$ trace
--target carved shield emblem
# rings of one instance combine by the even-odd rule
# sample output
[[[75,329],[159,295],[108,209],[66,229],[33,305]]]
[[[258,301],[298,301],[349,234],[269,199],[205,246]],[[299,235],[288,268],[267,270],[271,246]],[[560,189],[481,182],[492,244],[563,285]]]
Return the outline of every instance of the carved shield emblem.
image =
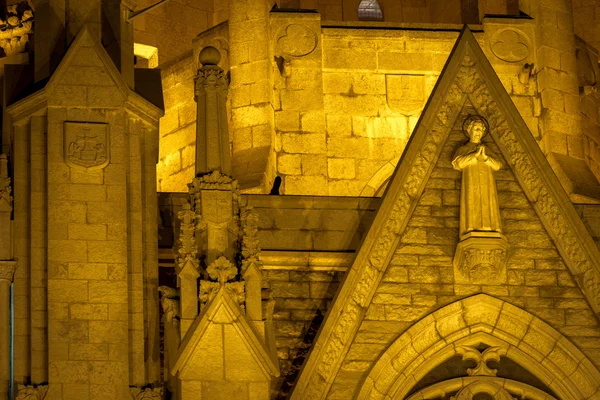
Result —
[[[64,129],[65,161],[69,166],[90,169],[103,168],[109,164],[109,128],[107,123],[100,123],[65,122]]]
[[[386,74],[386,85],[387,101],[388,105],[393,111],[405,114],[412,114],[418,112],[422,109],[426,102],[425,85],[425,80],[423,75],[404,75]]]

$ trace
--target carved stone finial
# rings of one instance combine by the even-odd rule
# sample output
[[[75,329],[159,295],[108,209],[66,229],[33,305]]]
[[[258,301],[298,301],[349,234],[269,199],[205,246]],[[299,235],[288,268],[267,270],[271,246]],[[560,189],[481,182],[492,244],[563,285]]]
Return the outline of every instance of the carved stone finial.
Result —
[[[218,49],[212,46],[206,46],[200,51],[199,56],[199,61],[203,66],[208,65],[218,65],[221,59],[221,55]]]
[[[48,385],[25,385],[19,384],[17,393],[16,400],[43,400],[45,397],[48,390]]]
[[[236,300],[244,310],[243,304],[245,300],[245,282],[241,281],[231,282],[238,274],[238,270],[234,264],[229,261],[226,257],[221,256],[208,266],[206,270],[211,279],[218,281],[214,282],[206,280],[201,280],[200,285],[200,293],[199,298],[203,304],[210,302],[219,291],[221,287],[224,287]]]
[[[217,259],[210,265],[208,267],[206,271],[212,279],[216,280],[222,285],[235,278],[238,272],[236,268],[226,257],[222,256]]]

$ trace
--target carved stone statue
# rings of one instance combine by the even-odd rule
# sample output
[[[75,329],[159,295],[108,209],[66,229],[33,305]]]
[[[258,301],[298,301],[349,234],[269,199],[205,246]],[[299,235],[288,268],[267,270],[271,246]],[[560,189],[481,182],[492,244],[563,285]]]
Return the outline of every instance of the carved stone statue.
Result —
[[[501,228],[497,193],[494,173],[502,167],[502,163],[481,141],[487,132],[487,123],[483,118],[476,116],[471,116],[464,123],[465,133],[470,139],[468,143],[458,149],[454,156],[452,164],[455,169],[462,171],[460,218],[460,236],[474,231],[495,232],[501,232]]]
[[[506,281],[506,267],[508,242],[502,234],[497,192],[494,174],[502,167],[501,161],[481,141],[488,129],[487,121],[480,116],[470,116],[463,124],[465,133],[469,138],[469,142],[459,148],[455,153],[452,164],[455,169],[462,171],[462,176],[460,206],[460,238],[454,258],[455,279],[457,283],[484,284],[500,284]]]

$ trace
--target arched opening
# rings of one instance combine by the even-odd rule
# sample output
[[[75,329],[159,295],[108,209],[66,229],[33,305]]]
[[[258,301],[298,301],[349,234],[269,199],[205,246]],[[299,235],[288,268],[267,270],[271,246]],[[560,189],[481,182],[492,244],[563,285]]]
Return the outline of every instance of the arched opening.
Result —
[[[358,7],[358,16],[359,20],[383,21],[383,13],[380,5],[377,0],[361,0]]]
[[[394,399],[446,400],[446,394],[457,399],[502,399],[514,397],[521,393],[527,393],[530,399],[589,399],[600,394],[600,373],[581,351],[552,327],[522,309],[488,295],[480,294],[451,304],[429,315],[411,327],[392,344],[371,369],[358,394],[359,399],[381,398]],[[512,372],[501,372],[503,368]]]

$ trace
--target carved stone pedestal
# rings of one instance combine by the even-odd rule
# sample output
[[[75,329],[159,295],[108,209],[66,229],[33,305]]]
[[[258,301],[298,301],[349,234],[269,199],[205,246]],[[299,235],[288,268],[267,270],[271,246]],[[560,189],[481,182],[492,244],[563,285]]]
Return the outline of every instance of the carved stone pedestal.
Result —
[[[510,246],[505,236],[497,232],[471,232],[462,236],[460,242],[458,243],[453,263],[455,279],[455,283],[480,284],[501,284],[506,283],[507,279],[506,266],[509,246]]]

